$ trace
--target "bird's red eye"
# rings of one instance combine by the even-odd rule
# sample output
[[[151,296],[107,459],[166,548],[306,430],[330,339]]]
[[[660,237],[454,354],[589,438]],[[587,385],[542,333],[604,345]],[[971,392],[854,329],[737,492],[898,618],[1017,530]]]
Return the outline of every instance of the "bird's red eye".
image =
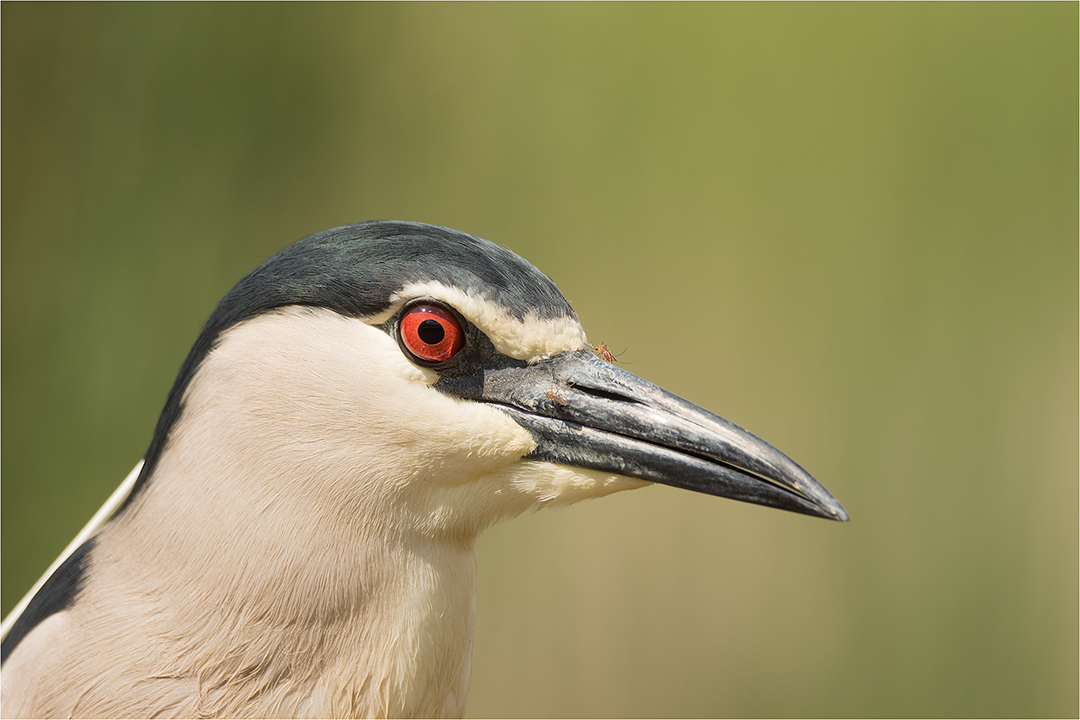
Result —
[[[449,361],[465,346],[465,334],[457,318],[449,311],[436,305],[420,304],[407,309],[399,322],[399,332],[402,345],[422,364],[440,364]]]

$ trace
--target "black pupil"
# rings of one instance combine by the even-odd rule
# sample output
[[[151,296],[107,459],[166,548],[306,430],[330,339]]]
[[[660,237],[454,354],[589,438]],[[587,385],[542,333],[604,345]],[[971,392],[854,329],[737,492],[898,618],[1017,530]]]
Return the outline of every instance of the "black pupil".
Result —
[[[420,323],[417,330],[418,337],[425,343],[431,345],[435,345],[441,342],[445,336],[445,332],[441,324],[437,320],[427,319]]]

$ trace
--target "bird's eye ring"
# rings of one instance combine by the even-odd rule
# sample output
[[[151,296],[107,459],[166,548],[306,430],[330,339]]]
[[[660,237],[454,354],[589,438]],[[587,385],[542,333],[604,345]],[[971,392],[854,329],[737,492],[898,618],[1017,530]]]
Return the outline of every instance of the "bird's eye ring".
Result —
[[[454,314],[446,309],[435,304],[419,303],[406,308],[400,319],[398,329],[401,345],[417,363],[427,366],[439,365],[449,362],[465,347],[465,334],[460,322]]]

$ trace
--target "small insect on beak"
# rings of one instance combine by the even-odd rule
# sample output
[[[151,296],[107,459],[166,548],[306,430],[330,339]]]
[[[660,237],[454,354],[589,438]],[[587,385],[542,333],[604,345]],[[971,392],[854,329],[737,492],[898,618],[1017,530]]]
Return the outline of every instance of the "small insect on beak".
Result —
[[[606,344],[602,343],[594,347],[594,351],[597,356],[609,363],[617,363],[617,357],[611,353],[609,348]]]

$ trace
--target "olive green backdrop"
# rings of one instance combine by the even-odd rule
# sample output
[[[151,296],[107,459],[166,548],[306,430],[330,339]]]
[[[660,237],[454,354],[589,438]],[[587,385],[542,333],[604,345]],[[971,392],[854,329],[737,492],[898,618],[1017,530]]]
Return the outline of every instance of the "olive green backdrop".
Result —
[[[480,539],[481,576],[470,715],[550,716],[1076,716],[1078,712],[1078,4],[392,5],[48,5],[2,4],[2,600],[8,611],[143,454],[168,388],[204,317],[238,278],[281,247],[311,232],[363,219],[408,219],[449,225],[510,247],[556,279],[595,341],[609,344],[625,367],[741,424],[793,456],[838,496],[854,518],[845,526],[658,486],[502,524]]]

